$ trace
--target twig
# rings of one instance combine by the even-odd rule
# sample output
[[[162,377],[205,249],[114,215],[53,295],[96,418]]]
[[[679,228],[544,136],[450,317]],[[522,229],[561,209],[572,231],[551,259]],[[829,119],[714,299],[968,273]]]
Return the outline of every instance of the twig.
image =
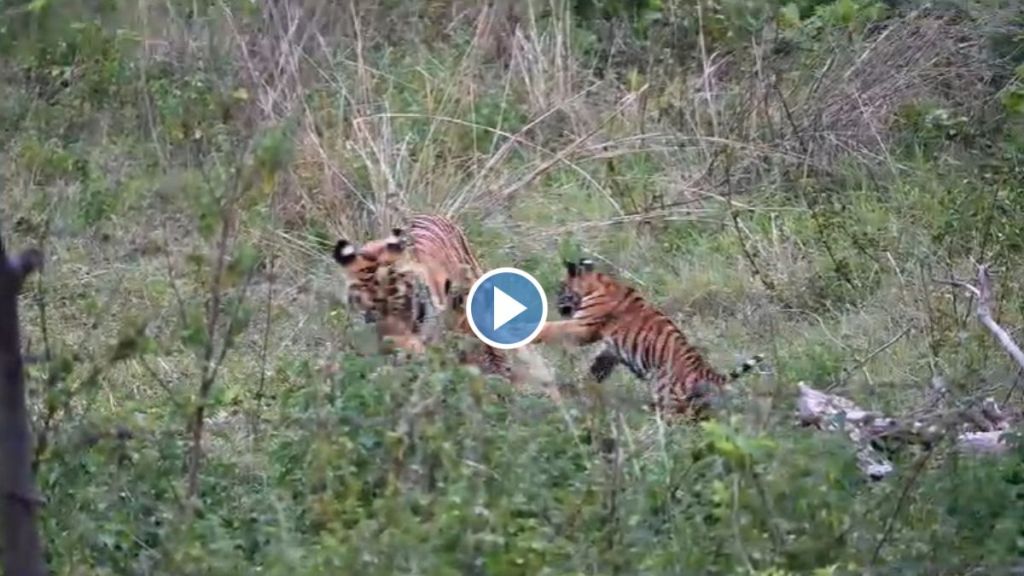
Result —
[[[217,326],[220,315],[222,292],[221,287],[231,230],[229,214],[226,207],[222,209],[221,233],[217,246],[216,263],[212,272],[210,294],[207,304],[207,317],[206,336],[201,363],[202,374],[197,402],[188,427],[191,434],[191,443],[189,451],[187,479],[187,494],[190,501],[198,495],[198,478],[201,461],[203,428],[206,404],[214,383],[219,362],[215,362],[214,358],[216,342]]]
[[[184,403],[179,398],[179,393],[175,391],[172,387],[156,370],[144,357],[139,357],[139,363],[145,372],[167,393],[167,397],[176,407],[180,409],[184,407]]]
[[[732,149],[726,151],[725,173],[727,184],[727,196],[726,201],[729,206],[729,214],[731,218],[734,231],[742,253],[747,262],[750,266],[755,276],[769,293],[775,295],[775,282],[764,273],[758,264],[756,259],[751,251],[748,247],[742,233],[738,212],[733,201],[734,194],[733,189],[732,166]]]
[[[892,533],[895,523],[896,518],[901,511],[911,490],[916,484],[927,463],[935,452],[935,449],[930,449],[920,457],[910,477],[903,488],[891,514],[887,520],[883,532],[876,545],[872,556],[871,563],[873,565],[877,563],[882,550]]]
[[[836,388],[845,384],[853,372],[863,367],[872,359],[894,345],[901,339],[910,332],[911,327],[907,326],[899,333],[881,346],[870,353],[865,357],[852,366],[844,369],[838,381],[826,387],[824,391],[829,392]]]
[[[275,255],[270,253],[267,271],[268,280],[267,293],[265,304],[265,323],[262,337],[259,366],[260,372],[259,381],[255,395],[255,404],[250,419],[250,437],[254,443],[258,435],[259,421],[261,417],[261,408],[263,400],[266,381],[266,370],[272,319],[272,312],[274,292],[274,275]]]
[[[57,373],[54,368],[51,344],[49,334],[45,293],[43,284],[40,278],[37,289],[36,301],[40,330],[44,351],[44,360],[47,367],[47,376],[44,391],[44,401],[46,408],[46,413],[43,419],[43,428],[39,430],[33,457],[33,470],[36,470],[41,457],[48,447],[52,419],[54,418],[57,405],[52,399],[57,383]]]
[[[199,473],[201,465],[203,429],[206,405],[215,381],[217,361],[215,360],[217,328],[221,313],[222,284],[233,225],[231,204],[237,194],[241,177],[241,163],[236,163],[239,169],[235,177],[230,195],[219,208],[220,233],[215,248],[215,262],[211,271],[209,292],[205,301],[206,324],[205,328],[206,336],[199,359],[200,381],[195,407],[189,417],[187,428],[190,438],[190,444],[187,455],[187,500],[190,506],[194,505],[199,491]],[[170,258],[168,253],[168,272],[172,282]],[[182,308],[183,322],[188,322]],[[213,180],[207,176],[208,182]],[[205,165],[202,169],[205,173]]]
[[[548,171],[555,165],[563,161],[571,154],[600,131],[615,118],[619,116],[625,108],[646,91],[649,85],[645,85],[635,92],[622,99],[616,109],[604,119],[601,123],[560,151],[551,159],[543,163],[525,176],[500,191],[497,195],[498,201],[503,200],[511,195],[516,191],[526,186]]]

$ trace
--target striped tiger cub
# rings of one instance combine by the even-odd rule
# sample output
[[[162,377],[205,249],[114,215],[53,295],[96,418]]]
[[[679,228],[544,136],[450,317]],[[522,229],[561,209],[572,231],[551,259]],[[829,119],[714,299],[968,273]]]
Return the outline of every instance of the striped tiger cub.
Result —
[[[462,230],[448,219],[438,215],[416,215],[409,220],[407,229],[395,228],[389,237],[368,242],[358,247],[344,239],[339,240],[334,247],[334,258],[344,270],[348,280],[349,306],[362,311],[367,322],[378,324],[378,336],[412,353],[422,353],[426,343],[436,341],[446,330],[471,335],[462,295],[457,308],[450,309],[449,292],[457,285],[460,294],[482,275],[482,270]],[[466,361],[478,365],[483,372],[510,377],[508,353],[478,342],[480,349],[467,356]],[[515,350],[515,355],[536,366],[544,362],[526,350]],[[535,370],[538,379],[544,379],[546,366]]]
[[[656,410],[703,417],[707,393],[716,388],[720,389],[749,371],[764,359],[762,355],[755,355],[724,376],[710,365],[671,320],[642,297],[635,289],[604,273],[595,270],[592,260],[583,259],[578,262],[565,262],[566,274],[556,298],[556,306],[563,320],[547,322],[537,338],[538,342],[561,342],[581,347],[603,341],[603,347],[591,363],[589,371],[597,381],[604,381],[620,363],[625,365],[639,378],[649,383]]]

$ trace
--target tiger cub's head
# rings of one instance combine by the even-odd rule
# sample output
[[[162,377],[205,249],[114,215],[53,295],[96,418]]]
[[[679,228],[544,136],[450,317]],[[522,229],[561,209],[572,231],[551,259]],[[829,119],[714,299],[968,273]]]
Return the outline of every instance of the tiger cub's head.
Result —
[[[597,275],[594,270],[594,264],[592,260],[585,258],[577,262],[565,261],[566,276],[561,283],[557,294],[556,303],[559,314],[563,317],[571,317],[579,306],[583,297],[594,289],[593,285]]]
[[[376,303],[380,289],[380,276],[377,271],[383,266],[390,266],[400,261],[403,257],[408,242],[401,228],[394,228],[391,235],[386,238],[373,240],[360,246],[354,244],[343,238],[338,240],[333,249],[333,257],[343,269],[347,278],[348,304],[350,309],[360,310],[369,324],[377,320]]]

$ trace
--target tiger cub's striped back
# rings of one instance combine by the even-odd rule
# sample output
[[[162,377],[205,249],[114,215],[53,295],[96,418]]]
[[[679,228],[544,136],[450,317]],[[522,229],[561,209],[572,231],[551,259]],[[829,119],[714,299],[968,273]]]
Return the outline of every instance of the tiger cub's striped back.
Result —
[[[591,363],[590,372],[599,381],[606,379],[618,364],[624,364],[638,377],[649,382],[657,410],[703,415],[702,405],[711,390],[721,388],[750,370],[764,358],[759,355],[752,357],[727,375],[720,373],[710,365],[671,320],[648,302],[634,289],[606,274],[595,271],[592,260],[584,259],[577,263],[565,262],[567,275],[561,285],[556,302],[560,314],[568,319],[546,323],[536,340],[542,342],[566,342],[581,346],[602,342],[603,348]]]

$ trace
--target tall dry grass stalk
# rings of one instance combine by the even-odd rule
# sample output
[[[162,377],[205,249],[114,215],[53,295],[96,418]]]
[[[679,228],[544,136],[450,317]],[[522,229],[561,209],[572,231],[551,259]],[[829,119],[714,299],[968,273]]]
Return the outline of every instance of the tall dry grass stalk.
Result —
[[[337,43],[322,37],[314,43],[321,48],[309,58],[321,82],[340,97],[341,117],[329,132],[322,129],[322,112],[306,107],[297,168],[304,174],[300,180],[314,186],[295,192],[295,202],[307,212],[325,217],[331,224],[331,233],[355,237],[379,234],[415,211],[439,212],[455,218],[487,215],[518,201],[536,181],[554,169],[568,169],[601,193],[617,213],[623,213],[609,192],[583,164],[609,154],[628,153],[634,148],[630,142],[619,144],[602,134],[602,130],[637,98],[637,94],[624,94],[615,109],[597,114],[584,103],[589,95],[604,88],[599,84],[579,85],[569,38],[569,15],[563,10],[547,25],[540,24],[531,6],[525,25],[514,27],[508,68],[498,71],[491,61],[495,12],[485,7],[477,12],[472,40],[456,60],[454,68],[438,76],[420,68],[421,101],[416,112],[393,109],[389,96],[404,81],[370,65],[358,14],[352,13],[355,40],[349,57],[335,58],[323,48]],[[473,119],[479,95],[503,85],[497,126],[481,124]],[[491,146],[474,145],[469,155],[453,150],[451,137],[467,129],[490,136]],[[520,107],[523,97],[533,117],[515,130],[506,130],[504,110]],[[422,138],[410,134],[409,125],[422,126]],[[586,125],[585,133],[575,130]]]

